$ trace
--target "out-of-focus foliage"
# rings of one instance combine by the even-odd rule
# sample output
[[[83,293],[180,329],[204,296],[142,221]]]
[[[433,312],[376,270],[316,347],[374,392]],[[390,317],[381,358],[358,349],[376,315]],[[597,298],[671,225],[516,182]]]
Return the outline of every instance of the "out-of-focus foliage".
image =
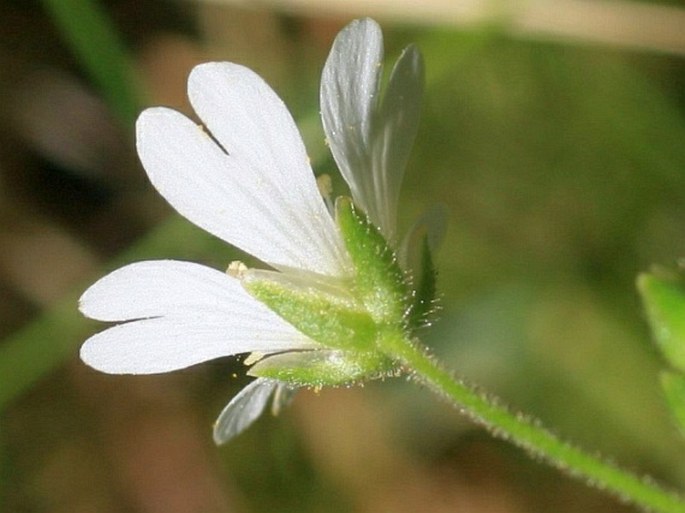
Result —
[[[674,372],[664,371],[661,375],[661,383],[670,409],[678,426],[682,433],[685,433],[685,376]]]
[[[677,275],[669,276],[663,272],[660,274],[643,274],[638,279],[638,288],[642,296],[655,341],[669,365],[681,372],[685,371],[685,288]]]
[[[685,434],[685,377],[683,373],[685,366],[685,289],[681,278],[678,273],[658,269],[654,272],[640,275],[637,282],[638,288],[643,300],[654,339],[668,365],[672,370],[666,370],[661,372],[661,383],[668,405],[681,432]]]

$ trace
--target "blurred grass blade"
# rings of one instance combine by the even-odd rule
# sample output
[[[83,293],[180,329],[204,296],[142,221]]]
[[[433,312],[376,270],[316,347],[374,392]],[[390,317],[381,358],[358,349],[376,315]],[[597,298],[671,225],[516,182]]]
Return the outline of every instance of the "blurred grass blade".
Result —
[[[667,371],[661,372],[661,385],[665,395],[670,410],[681,433],[685,436],[685,376],[678,373]]]
[[[3,377],[0,386],[0,412],[11,399],[32,385],[39,378],[54,368],[56,363],[64,361],[75,352],[77,345],[88,333],[88,326],[76,308],[78,294],[75,292],[62,300],[54,307],[47,311],[37,320],[4,341],[0,347],[0,373]]]
[[[637,286],[643,300],[656,344],[670,365],[679,370],[685,372],[685,286],[674,277],[670,277],[665,274],[661,275],[644,273],[638,277]]]
[[[39,380],[67,360],[76,356],[78,346],[92,333],[103,326],[82,316],[77,307],[78,298],[92,278],[84,277],[84,285],[65,297],[35,320],[0,342],[0,412],[16,397],[27,390]],[[122,254],[107,266],[112,269],[132,261],[159,258],[162,254],[166,258],[183,258],[191,260],[226,262],[234,259],[233,249],[195,227],[180,217],[174,216]],[[180,246],[177,241],[184,241]]]
[[[80,62],[85,71],[111,108],[125,126],[131,127],[140,109],[140,93],[133,66],[123,42],[108,16],[97,0],[43,0],[43,4],[67,43]]]

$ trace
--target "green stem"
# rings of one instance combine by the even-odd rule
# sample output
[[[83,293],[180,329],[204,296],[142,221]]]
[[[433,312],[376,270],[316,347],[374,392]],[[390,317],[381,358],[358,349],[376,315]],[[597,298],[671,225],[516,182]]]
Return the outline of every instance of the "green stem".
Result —
[[[472,387],[457,379],[433,358],[429,356],[424,349],[397,337],[386,345],[386,352],[397,358],[415,373],[416,377],[442,396],[446,397],[475,421],[485,426],[496,436],[510,441],[534,455],[543,458],[553,465],[599,488],[612,492],[623,501],[632,503],[649,511],[664,513],[685,513],[685,501],[677,495],[662,488],[650,479],[642,478],[589,454],[559,438],[544,428],[535,419],[510,412],[493,398],[482,394]]]

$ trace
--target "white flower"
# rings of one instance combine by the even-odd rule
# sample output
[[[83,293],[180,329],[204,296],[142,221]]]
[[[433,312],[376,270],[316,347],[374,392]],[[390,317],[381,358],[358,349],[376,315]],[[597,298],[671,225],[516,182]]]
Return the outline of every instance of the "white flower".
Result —
[[[205,129],[177,112],[166,108],[151,108],[140,114],[136,127],[138,153],[152,184],[177,211],[198,226],[296,280],[344,282],[355,272],[337,227],[321,197],[299,133],[284,104],[260,77],[242,65],[215,62],[197,66],[189,77],[188,96]],[[215,358],[247,352],[270,355],[325,353],[329,348],[303,334],[246,291],[239,277],[193,263],[174,261],[150,261],[131,264],[109,274],[90,287],[80,299],[80,310],[91,319],[121,323],[89,338],[81,347],[81,358],[88,365],[107,373],[146,374],[172,371]],[[377,23],[367,19],[351,23],[337,38],[323,73],[321,93],[323,123],[334,157],[351,189],[354,200],[387,237],[394,237],[398,193],[409,147],[415,135],[422,78],[420,55],[413,48],[406,51],[398,62],[382,102],[378,100],[382,39]],[[225,408],[215,426],[215,440],[220,444],[243,430],[260,415],[274,390],[277,404],[287,402],[294,385],[259,377],[239,393]]]

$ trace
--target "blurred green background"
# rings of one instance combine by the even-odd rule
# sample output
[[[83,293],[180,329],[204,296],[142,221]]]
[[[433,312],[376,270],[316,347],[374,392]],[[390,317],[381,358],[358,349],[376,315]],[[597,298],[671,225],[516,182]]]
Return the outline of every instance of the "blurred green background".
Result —
[[[423,338],[450,369],[542,421],[564,437],[678,488],[685,488],[685,444],[672,425],[658,388],[658,371],[665,366],[653,347],[634,284],[637,274],[656,264],[673,266],[685,253],[685,13],[663,4],[592,3],[607,10],[595,12],[584,2],[550,1],[542,12],[524,12],[506,3],[467,1],[479,16],[473,17],[447,5],[371,2],[361,7],[335,2],[262,2],[258,8],[223,2],[112,1],[108,2],[5,0],[0,9],[0,321],[0,510],[11,512],[193,513],[198,512],[617,512],[634,510],[541,464],[471,424],[424,389],[400,379],[360,388],[303,392],[279,419],[267,416],[228,446],[217,449],[211,444],[211,425],[223,405],[247,382],[242,364],[234,359],[215,361],[169,375],[138,377],[104,376],[84,366],[77,358],[79,343],[102,326],[82,319],[76,310],[77,295],[93,280],[121,264],[146,258],[183,258],[222,268],[241,255],[179,218],[153,190],[135,156],[132,123],[140,108],[164,103],[192,115],[185,98],[185,78],[194,64],[211,59],[236,61],[254,68],[277,90],[298,120],[317,172],[336,173],[318,121],[318,80],[332,38],[349,19],[372,13],[385,29],[387,57],[394,59],[404,45],[415,41],[424,53],[428,75],[423,117],[402,195],[401,222],[406,229],[424,208],[441,201],[450,211],[448,234],[438,257],[441,319]],[[346,193],[342,181],[335,176],[336,193]]]

